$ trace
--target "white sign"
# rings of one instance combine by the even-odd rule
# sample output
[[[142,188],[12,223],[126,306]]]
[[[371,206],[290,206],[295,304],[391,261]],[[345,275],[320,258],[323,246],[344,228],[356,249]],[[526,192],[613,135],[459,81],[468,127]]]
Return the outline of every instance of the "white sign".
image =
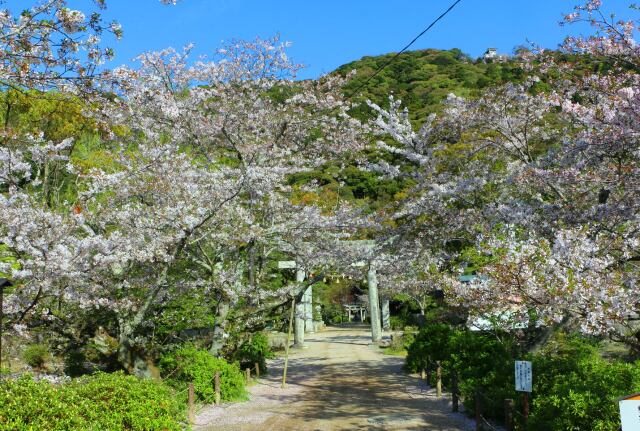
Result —
[[[527,361],[515,361],[515,387],[516,391],[527,392],[532,393],[532,366],[531,362]]]
[[[640,430],[640,400],[623,400],[619,402],[621,418],[622,427],[622,431],[635,431]]]
[[[281,269],[289,269],[296,268],[296,262],[294,261],[279,261],[278,264],[278,268]]]

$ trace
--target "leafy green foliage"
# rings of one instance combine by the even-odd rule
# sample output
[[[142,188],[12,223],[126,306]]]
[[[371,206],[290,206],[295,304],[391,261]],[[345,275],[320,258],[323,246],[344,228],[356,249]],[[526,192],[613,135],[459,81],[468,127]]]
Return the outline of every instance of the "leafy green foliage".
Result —
[[[443,380],[448,387],[451,383],[452,370],[457,371],[459,382],[459,390],[464,400],[465,407],[470,411],[474,409],[477,390],[482,390],[482,402],[484,414],[489,417],[501,418],[503,413],[503,399],[514,398],[514,385],[513,360],[510,343],[507,338],[503,341],[495,336],[456,329],[444,323],[433,323],[422,328],[408,349],[407,368],[414,372],[423,369],[434,371],[436,367],[436,361],[442,362]],[[432,379],[436,377],[432,372]]]
[[[392,338],[389,346],[384,349],[384,354],[399,355],[404,355],[407,351],[407,350],[413,343],[415,339],[416,333],[411,331],[407,331],[402,334],[395,334]]]
[[[120,373],[107,374],[100,373],[92,376],[87,376],[62,385],[54,385],[45,381],[36,382],[30,376],[24,376],[17,380],[9,380],[0,385],[0,430],[48,430],[52,431],[75,430],[81,431],[86,430],[132,430],[183,430],[181,423],[185,416],[184,405],[176,401],[171,390],[161,383],[149,380],[143,380]]]
[[[226,401],[246,400],[245,381],[238,363],[231,364],[221,358],[216,358],[207,351],[188,344],[162,357],[160,363],[162,373],[168,383],[182,391],[188,383],[194,382],[196,397],[203,402],[210,403],[215,402],[214,379],[216,371],[220,371],[221,389],[221,400]]]
[[[516,398],[514,390],[515,385],[514,366],[514,356],[512,352],[511,341],[507,338],[501,339],[492,334],[484,334],[467,331],[455,331],[452,335],[448,348],[449,357],[443,359],[443,365],[445,378],[450,384],[451,371],[456,370],[459,377],[459,388],[464,400],[465,407],[470,411],[475,408],[476,390],[480,389],[482,393],[483,414],[495,418],[502,418],[505,398]]]
[[[450,350],[449,341],[453,334],[453,330],[449,325],[442,323],[437,323],[428,325],[421,329],[415,337],[413,341],[408,347],[408,354],[406,360],[406,365],[409,370],[413,372],[417,372],[431,367],[435,361],[449,359],[450,357]]]
[[[347,95],[363,101],[369,99],[381,106],[388,106],[388,95],[393,94],[409,108],[411,119],[418,122],[425,119],[429,113],[438,112],[442,107],[441,103],[450,92],[459,96],[472,97],[487,87],[507,82],[520,81],[525,73],[517,61],[501,63],[488,63],[473,60],[456,48],[448,51],[428,49],[402,53],[397,59],[370,81],[364,88],[360,88],[378,68],[392,57],[393,53],[372,57],[367,57],[341,66],[336,72],[345,75],[355,69],[356,73],[345,89]],[[355,110],[354,115],[359,118],[369,118],[371,113],[368,107],[363,105]],[[353,93],[358,89],[358,94]]]
[[[259,332],[252,335],[250,339],[241,344],[236,353],[236,357],[240,362],[241,369],[252,368],[258,362],[261,372],[267,371],[266,360],[275,357],[269,346],[268,336],[264,332]]]
[[[79,137],[84,133],[94,131],[96,127],[93,121],[88,118],[83,112],[87,107],[79,98],[56,92],[43,92],[32,90],[26,92],[12,89],[0,93],[0,122],[13,132],[25,133],[37,136],[40,132],[44,134],[45,139],[59,142],[70,137]]]
[[[42,368],[49,357],[49,352],[47,346],[40,344],[33,344],[26,347],[22,354],[23,359],[25,363],[34,368]]]
[[[617,398],[640,391],[640,363],[633,364],[616,361],[610,362],[600,357],[597,347],[576,337],[562,337],[549,345],[542,354],[534,357],[534,379],[532,409],[529,425],[529,430],[546,429],[611,431],[617,431],[620,425]]]
[[[521,400],[514,388],[514,358],[532,360],[534,377],[530,419],[526,430],[577,430],[615,431],[619,430],[619,414],[616,400],[622,396],[640,391],[640,363],[632,364],[619,361],[608,361],[600,356],[598,346],[582,338],[560,334],[541,352],[533,355],[526,355],[518,351],[512,340],[501,334],[487,334],[455,329],[445,324],[429,324],[420,331],[408,349],[407,368],[414,372],[426,368],[434,371],[434,361],[442,361],[443,383],[450,388],[452,371],[456,369],[459,380],[459,390],[468,411],[475,409],[476,389],[482,390],[483,416],[503,420],[503,400],[507,398]]]

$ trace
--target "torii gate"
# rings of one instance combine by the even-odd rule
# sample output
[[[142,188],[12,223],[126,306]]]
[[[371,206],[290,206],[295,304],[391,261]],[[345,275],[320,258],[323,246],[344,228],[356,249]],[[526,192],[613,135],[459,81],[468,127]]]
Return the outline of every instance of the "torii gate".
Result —
[[[369,262],[356,262],[352,265],[358,267],[367,267],[367,282],[369,291],[368,295],[369,299],[369,311],[371,324],[372,342],[376,343],[380,342],[382,334],[382,324],[381,320],[385,320],[385,328],[389,328],[389,301],[385,301],[383,305],[383,319],[381,319],[381,314],[378,290],[378,282],[374,259],[369,259]],[[306,347],[304,340],[305,332],[311,333],[314,332],[313,321],[312,298],[312,286],[309,286],[305,291],[300,302],[296,304],[295,311],[295,323],[294,346],[300,348]],[[278,261],[278,267],[282,269],[296,269],[296,281],[300,283],[304,282],[306,275],[303,269],[299,267],[295,261]],[[350,241],[349,243],[354,246],[363,245],[366,250],[372,250],[375,245],[375,241]]]

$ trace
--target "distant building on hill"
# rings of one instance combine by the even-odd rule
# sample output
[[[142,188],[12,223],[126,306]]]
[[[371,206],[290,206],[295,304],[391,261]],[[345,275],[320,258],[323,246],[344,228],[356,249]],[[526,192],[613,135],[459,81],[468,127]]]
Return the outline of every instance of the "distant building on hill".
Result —
[[[486,62],[503,62],[508,60],[508,55],[504,54],[499,54],[496,48],[488,48],[482,57],[482,59]]]

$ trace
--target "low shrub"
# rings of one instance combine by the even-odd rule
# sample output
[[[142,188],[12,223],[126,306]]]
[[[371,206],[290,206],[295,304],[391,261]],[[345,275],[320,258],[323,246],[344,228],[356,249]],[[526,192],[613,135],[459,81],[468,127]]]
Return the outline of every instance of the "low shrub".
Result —
[[[475,411],[476,392],[479,388],[482,392],[483,413],[488,417],[502,420],[504,415],[504,398],[516,398],[515,388],[514,357],[511,343],[508,337],[497,337],[493,334],[485,334],[468,331],[455,331],[452,335],[448,348],[448,358],[443,358],[443,373],[447,386],[451,381],[451,371],[456,369],[459,379],[459,390],[464,400],[465,408],[469,411]]]
[[[416,335],[414,339],[408,347],[407,350],[406,366],[409,371],[414,372],[418,372],[424,369],[426,370],[432,368],[435,361],[441,361],[450,358],[450,347],[449,343],[454,331],[449,325],[442,323],[437,323],[424,326]]]
[[[245,380],[238,363],[231,364],[221,358],[216,358],[207,351],[188,344],[162,357],[160,363],[161,372],[167,383],[182,391],[188,383],[193,382],[197,399],[207,403],[214,403],[215,395],[213,382],[216,371],[220,371],[221,387],[221,400],[226,401],[246,400]]]
[[[531,413],[528,430],[544,429],[610,431],[618,431],[620,426],[617,398],[640,391],[640,363],[633,364],[616,361],[610,362],[600,357],[597,346],[576,337],[560,337],[545,348],[542,353],[533,357],[534,376]]]
[[[404,319],[404,316],[390,316],[389,321],[390,326],[392,330],[396,330],[395,331],[404,329],[404,328],[407,324],[406,319]]]
[[[473,412],[475,407],[476,389],[482,390],[483,416],[502,421],[504,414],[503,400],[509,398],[517,400],[517,408],[521,409],[521,395],[515,392],[514,359],[527,359],[533,362],[533,391],[531,395],[531,414],[527,426],[520,424],[521,428],[533,431],[544,430],[573,430],[618,431],[620,426],[617,398],[640,391],[640,363],[632,364],[619,361],[610,361],[601,357],[597,345],[583,337],[560,334],[538,354],[523,354],[506,334],[488,334],[455,329],[445,324],[431,324],[423,328],[409,347],[406,361],[408,370],[417,371],[425,368],[433,371],[435,361],[442,361],[444,385],[450,387],[452,369],[457,371],[460,391],[467,411]],[[434,384],[435,376],[432,372],[430,384]]]
[[[391,338],[389,345],[385,349],[385,353],[390,354],[405,354],[410,345],[412,345],[415,338],[416,333],[412,332],[407,332],[399,334],[401,333],[394,334]]]
[[[61,385],[55,385],[43,380],[35,381],[28,375],[16,380],[6,380],[0,387],[0,430],[42,430],[55,431],[70,430],[87,431],[92,430],[121,431],[181,430],[185,417],[184,404],[177,402],[171,389],[159,382],[140,379],[120,373],[100,373],[90,376],[86,376]]]
[[[49,352],[47,346],[40,344],[32,344],[27,346],[23,352],[22,357],[26,364],[33,368],[38,369],[42,368],[49,357]]]
[[[254,367],[255,363],[259,364],[261,372],[267,372],[266,360],[275,357],[269,345],[269,341],[268,337],[265,333],[259,332],[259,333],[252,334],[252,338],[241,344],[235,355],[236,360],[238,360],[242,369]]]

